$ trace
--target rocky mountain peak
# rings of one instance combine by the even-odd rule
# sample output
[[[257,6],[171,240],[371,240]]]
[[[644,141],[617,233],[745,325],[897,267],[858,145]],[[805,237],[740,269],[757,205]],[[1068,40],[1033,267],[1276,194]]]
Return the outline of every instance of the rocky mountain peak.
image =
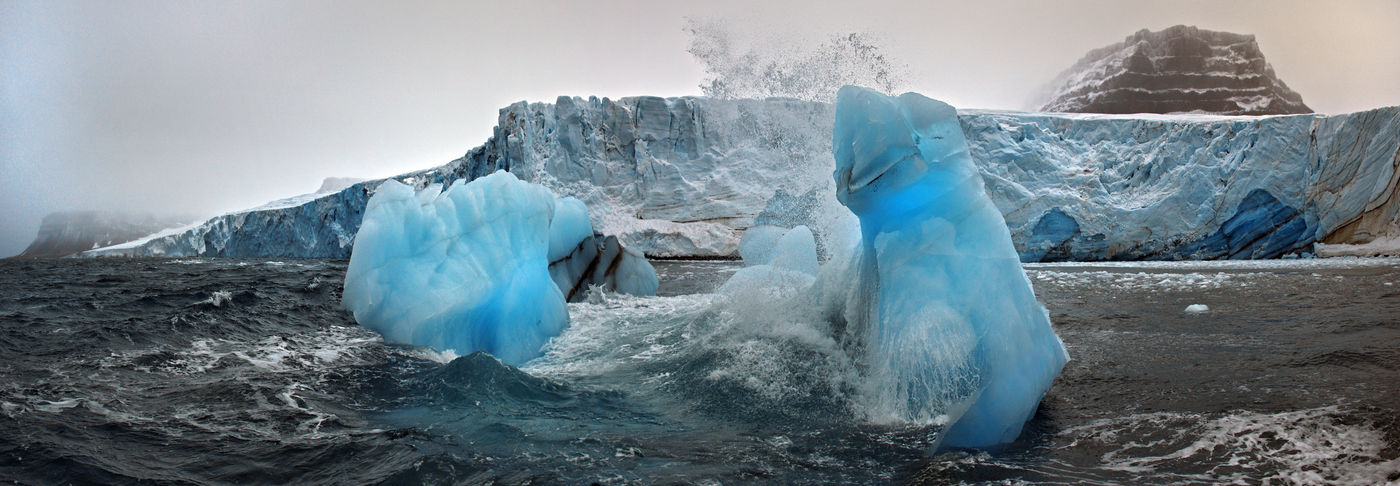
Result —
[[[1175,113],[1190,112],[1235,115],[1263,115],[1312,113],[1300,96],[1279,79],[1265,58],[1253,35],[1205,30],[1194,26],[1178,25],[1160,31],[1140,30],[1120,42],[1091,51],[1047,86],[1039,111],[1093,113]]]

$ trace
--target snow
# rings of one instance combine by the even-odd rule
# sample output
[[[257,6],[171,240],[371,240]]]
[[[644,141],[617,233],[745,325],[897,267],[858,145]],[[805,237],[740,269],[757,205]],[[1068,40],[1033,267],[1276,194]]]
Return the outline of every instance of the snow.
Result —
[[[425,346],[463,356],[482,349],[506,363],[518,365],[538,356],[548,340],[561,332],[569,323],[564,297],[548,274],[551,224],[556,205],[552,192],[540,186],[523,182],[504,171],[465,184],[460,180],[439,194],[434,185],[418,192],[396,181],[385,182],[368,204],[346,275],[343,302],[362,326],[381,333],[388,341]]]
[[[84,252],[84,255],[93,256],[101,256],[105,253],[111,253],[116,254],[123,250],[128,250],[140,247],[151,241],[182,234],[201,226],[205,222],[199,222],[184,226],[165,229],[151,235],[135,240],[115,245],[107,246]]]
[[[952,424],[941,441],[944,446],[985,447],[1014,441],[1069,357],[1063,344],[1053,332],[1045,309],[1036,299],[1001,214],[987,196],[952,106],[909,92],[895,99],[867,89],[847,86],[838,95],[834,135],[837,199],[859,217],[860,251],[853,270],[837,277],[846,279],[853,295],[844,314],[868,351],[880,409],[889,419],[933,422],[950,419]]]
[[[1208,306],[1203,304],[1192,304],[1187,306],[1183,311],[1187,313],[1192,314],[1206,313],[1210,310]]]

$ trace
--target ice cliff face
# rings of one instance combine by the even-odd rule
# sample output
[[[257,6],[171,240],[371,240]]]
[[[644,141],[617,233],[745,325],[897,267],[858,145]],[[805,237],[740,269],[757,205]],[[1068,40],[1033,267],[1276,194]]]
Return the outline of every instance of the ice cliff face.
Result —
[[[1222,117],[1188,117],[966,113],[961,119],[989,193],[1005,215],[1023,261],[1163,259],[1269,258],[1307,250],[1313,242],[1365,242],[1396,230],[1396,170],[1400,162],[1400,106],[1336,116]]]
[[[784,99],[723,101],[704,98],[625,98],[617,101],[560,97],[555,104],[519,103],[503,109],[493,139],[452,164],[463,177],[476,177],[497,169],[509,170],[525,180],[540,183],[557,192],[584,200],[592,213],[595,227],[603,233],[618,235],[624,245],[655,257],[728,257],[736,251],[739,232],[748,227],[775,189],[818,187],[828,183],[821,169],[830,165],[830,136],[832,113],[830,105]]]
[[[1400,106],[1348,114],[1257,117],[1056,114],[964,111],[959,116],[973,159],[994,203],[1003,213],[1024,261],[1062,260],[1266,258],[1309,249],[1314,241],[1363,243],[1395,232],[1400,197],[1395,197],[1400,151]],[[417,188],[506,170],[587,204],[594,228],[651,257],[735,257],[740,235],[764,212],[759,225],[806,224],[820,238],[825,232],[811,205],[835,205],[835,199],[797,202],[798,195],[831,193],[833,111],[831,105],[783,99],[727,101],[696,97],[670,98],[638,97],[618,100],[561,98],[555,103],[517,103],[501,110],[494,137],[461,158],[437,168],[394,177]],[[367,200],[381,181],[366,181],[334,193],[293,198],[253,210],[221,216],[182,231],[100,252],[105,254],[250,257],[348,257]],[[789,206],[801,208],[801,215],[780,214]],[[779,189],[785,195],[768,204]]]
[[[1191,26],[1178,25],[1158,32],[1142,30],[1128,37],[1122,42],[1091,51],[1047,86],[1041,111],[1092,113],[1154,113],[1199,112],[1236,115],[1258,115],[1312,113],[1300,97],[1280,80],[1266,60],[1253,36],[1204,30]]]

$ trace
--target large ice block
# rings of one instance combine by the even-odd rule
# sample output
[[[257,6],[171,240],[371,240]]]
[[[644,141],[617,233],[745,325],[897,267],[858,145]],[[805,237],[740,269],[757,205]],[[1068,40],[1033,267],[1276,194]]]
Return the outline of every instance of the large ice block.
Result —
[[[848,86],[839,91],[833,136],[837,198],[860,219],[861,247],[853,298],[846,316],[858,316],[846,330],[866,355],[878,399],[874,414],[897,419],[952,422],[941,443],[946,446],[985,447],[1014,441],[1067,360],[1067,351],[1052,329],[1045,309],[1036,300],[1002,216],[984,191],[983,180],[971,160],[955,108],[912,92],[892,98],[871,90]]]
[[[542,186],[523,182],[503,170],[468,183],[456,182],[440,194],[434,186],[419,192],[392,180],[386,181],[368,203],[346,274],[343,302],[361,325],[381,333],[388,341],[427,346],[464,355],[480,350],[487,351],[506,363],[519,365],[537,356],[542,346],[569,324],[565,299],[548,272],[551,249],[550,233],[556,206],[554,195]],[[564,235],[582,232],[576,217],[569,217],[554,229]]]

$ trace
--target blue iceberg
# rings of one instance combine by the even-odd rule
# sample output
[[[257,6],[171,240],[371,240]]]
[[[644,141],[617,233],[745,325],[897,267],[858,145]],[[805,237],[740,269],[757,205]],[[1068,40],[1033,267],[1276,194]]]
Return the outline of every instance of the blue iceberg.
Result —
[[[487,351],[506,363],[518,365],[538,356],[549,339],[561,333],[569,323],[565,297],[550,272],[551,256],[561,265],[591,267],[592,260],[579,265],[568,258],[574,248],[595,243],[584,205],[574,199],[558,199],[545,187],[524,182],[504,170],[467,183],[456,181],[445,192],[435,185],[418,192],[394,180],[386,181],[369,201],[346,274],[343,302],[360,324],[383,335],[389,341],[426,346],[463,355],[476,351]]]
[[[951,423],[942,441],[942,446],[987,447],[1014,441],[1068,358],[1065,346],[1052,330],[1046,310],[1035,298],[1002,214],[987,196],[953,107],[912,92],[893,98],[871,90],[848,86],[838,92],[833,135],[837,199],[858,216],[861,235],[851,299],[847,299],[848,338],[863,350],[873,381],[880,387],[876,414],[901,419]]]

